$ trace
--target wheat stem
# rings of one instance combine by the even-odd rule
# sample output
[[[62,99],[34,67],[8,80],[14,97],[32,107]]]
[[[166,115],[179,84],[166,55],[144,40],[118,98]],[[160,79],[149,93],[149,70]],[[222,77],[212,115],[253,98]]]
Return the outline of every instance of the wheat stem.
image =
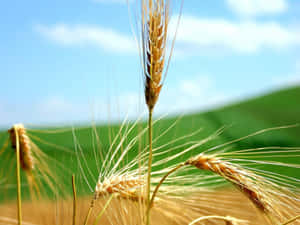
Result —
[[[17,197],[18,219],[18,225],[21,225],[22,223],[22,217],[21,200],[21,184],[20,167],[20,147],[19,136],[17,128],[14,125],[14,129],[16,141],[16,151],[17,169],[16,173],[17,177]]]
[[[94,225],[97,225],[102,216],[112,200],[115,196],[113,193],[112,195],[110,195],[109,199],[108,199],[103,208],[97,217],[94,223]]]
[[[150,211],[151,207],[150,200],[150,193],[151,177],[152,159],[152,117],[153,109],[149,108],[149,114],[148,123],[149,131],[148,129],[149,145],[149,150],[148,167],[147,184],[147,205],[146,220],[146,224],[149,225],[150,225]]]
[[[298,219],[300,219],[300,215],[299,215],[295,217],[280,225],[287,225],[297,220]]]
[[[73,173],[72,178],[72,182],[73,198],[73,225],[76,225],[76,218],[77,204],[77,200],[76,187],[75,180],[75,176]]]
[[[84,225],[87,225],[88,221],[92,211],[94,204],[94,200],[93,200],[91,205],[90,206],[87,214],[85,220]]]
[[[153,191],[152,197],[150,202],[150,206],[152,206],[154,202],[154,200],[157,194],[160,187],[167,177],[174,172],[182,167],[186,165],[186,163],[182,163],[178,165],[172,169],[162,177],[162,178],[158,184],[155,188],[154,193]]]

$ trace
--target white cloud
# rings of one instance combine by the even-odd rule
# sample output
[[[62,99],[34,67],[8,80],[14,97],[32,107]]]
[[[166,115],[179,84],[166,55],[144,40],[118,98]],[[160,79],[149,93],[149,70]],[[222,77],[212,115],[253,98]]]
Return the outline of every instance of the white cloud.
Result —
[[[269,49],[275,49],[279,50],[288,48],[292,46],[300,44],[299,33],[292,29],[283,26],[275,22],[263,22],[265,23],[243,21],[241,22],[235,22],[223,19],[206,19],[190,16],[183,16],[179,27],[176,44],[181,52],[184,52],[183,48],[194,53],[200,52],[206,49],[218,51],[230,50],[239,53],[252,53],[266,48]],[[173,20],[171,24],[171,29],[174,32],[176,20]]]
[[[207,19],[187,15],[183,15],[180,24],[177,36],[175,54],[177,56],[182,57],[188,54],[193,54],[230,51],[237,53],[253,53],[264,49],[283,50],[295,45],[300,46],[299,31],[290,27],[286,27],[276,22],[266,22],[244,21],[238,22],[222,19]],[[73,46],[95,46],[110,52],[130,54],[137,53],[138,49],[134,37],[131,35],[123,34],[115,30],[101,27],[100,26],[56,24],[52,26],[39,25],[35,27],[38,32],[47,38],[62,45]],[[170,34],[174,33],[177,20],[173,19],[170,25]]]
[[[136,52],[137,47],[133,37],[123,34],[112,29],[105,28],[97,26],[81,25],[77,25],[73,26],[62,24],[59,24],[51,26],[39,25],[35,27],[36,30],[47,38],[56,42],[63,45],[74,46],[82,46],[86,45],[97,46],[102,49],[109,51],[120,53],[131,53]]]
[[[243,16],[255,16],[260,15],[273,14],[285,12],[288,8],[288,5],[287,0],[226,0],[227,5],[235,12]]]
[[[183,96],[192,97],[199,97],[201,96],[209,90],[213,86],[213,82],[211,78],[207,76],[197,76],[190,79],[181,81],[179,86],[179,90],[182,92]]]
[[[169,88],[167,85],[163,88],[162,93],[157,105],[156,111],[161,114],[168,113],[187,113],[193,111],[205,110],[209,108],[224,104],[231,99],[230,96],[224,94],[216,87],[216,83],[211,76],[203,75],[197,75],[189,77],[188,79],[179,80],[175,86]]]

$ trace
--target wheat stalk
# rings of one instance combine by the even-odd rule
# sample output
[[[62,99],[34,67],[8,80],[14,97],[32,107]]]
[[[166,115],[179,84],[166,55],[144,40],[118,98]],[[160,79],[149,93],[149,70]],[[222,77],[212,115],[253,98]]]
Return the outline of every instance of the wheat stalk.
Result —
[[[72,178],[72,183],[73,199],[73,212],[72,225],[76,225],[76,221],[77,209],[77,196],[76,189],[75,176],[73,173]]]
[[[154,107],[158,99],[162,86],[162,78],[164,69],[166,46],[169,17],[169,1],[161,0],[142,0],[142,48],[143,65],[145,81],[144,80],[145,98],[149,113],[148,125],[149,127],[149,154],[148,163],[147,186],[147,201],[148,205],[146,215],[146,224],[150,225],[150,190],[151,178],[152,156],[152,116]]]
[[[28,139],[26,139],[25,131],[20,133],[20,130],[25,130],[21,128],[24,127],[19,125],[14,125],[9,131],[12,144],[12,146],[16,151],[16,156],[17,168],[16,172],[17,184],[17,208],[18,224],[21,225],[22,223],[22,209],[21,190],[21,179],[20,170],[21,158],[23,158],[23,164],[24,162],[24,157],[20,156],[23,155],[24,147],[28,147],[27,143],[23,141]],[[28,150],[27,148],[25,151]]]

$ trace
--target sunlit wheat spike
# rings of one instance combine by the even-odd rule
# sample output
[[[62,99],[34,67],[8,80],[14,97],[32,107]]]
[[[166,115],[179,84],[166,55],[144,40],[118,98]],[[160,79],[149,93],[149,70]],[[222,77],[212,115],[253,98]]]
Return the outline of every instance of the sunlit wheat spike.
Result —
[[[12,148],[16,149],[16,131],[18,135],[20,143],[20,162],[22,169],[26,171],[32,171],[30,170],[34,169],[34,159],[32,155],[32,151],[30,143],[30,140],[28,136],[25,128],[23,124],[15,124],[12,128],[8,130],[9,134],[10,134],[10,138],[12,146]]]
[[[89,218],[97,200],[101,197],[106,197],[110,195],[109,203],[113,197],[116,197],[130,200],[135,201],[139,203],[144,202],[144,198],[141,189],[145,183],[143,177],[136,177],[128,174],[126,175],[113,175],[109,177],[105,177],[102,182],[99,177],[95,190],[94,197],[91,202],[88,212],[85,219],[84,225],[88,225]],[[105,210],[106,212],[106,207]]]
[[[152,110],[156,103],[158,99],[162,85],[161,83],[164,69],[166,48],[167,35],[168,31],[169,13],[169,0],[142,0],[142,38],[143,60],[145,80],[145,95],[146,103],[149,109]]]
[[[267,214],[272,207],[271,206],[263,194],[257,190],[254,180],[256,176],[254,176],[251,172],[225,161],[221,161],[223,160],[213,155],[207,155],[201,154],[197,156],[190,159],[185,163],[188,165],[192,165],[198,168],[198,169],[211,171],[223,177],[236,185],[255,205],[255,206]]]
[[[141,177],[126,175],[114,175],[108,178],[105,178],[103,182],[99,181],[97,183],[95,191],[95,200],[102,196],[104,196],[110,194],[118,194],[119,197],[126,198],[137,201],[140,199],[143,200],[143,196],[141,194],[141,189],[145,184],[145,180]]]

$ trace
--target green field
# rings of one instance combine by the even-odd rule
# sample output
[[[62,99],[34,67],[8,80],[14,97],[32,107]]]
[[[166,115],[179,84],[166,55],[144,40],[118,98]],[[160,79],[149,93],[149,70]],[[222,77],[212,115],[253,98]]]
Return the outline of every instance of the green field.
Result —
[[[196,141],[201,140],[210,135],[220,128],[224,127],[226,129],[215,139],[207,143],[196,149],[193,153],[191,152],[176,160],[184,160],[192,154],[198,153],[213,146],[230,141],[263,129],[281,126],[300,124],[300,86],[274,92],[258,97],[209,111],[182,116],[181,118],[175,117],[165,118],[157,122],[154,127],[154,136],[159,135],[175,123],[177,123],[160,139],[155,143],[154,147],[161,145],[201,129],[201,131],[192,137],[188,137],[176,143],[178,145],[192,140]],[[233,150],[271,146],[292,147],[300,146],[300,125],[292,128],[275,130],[246,139],[231,145]],[[66,184],[71,188],[69,184],[71,173],[75,173],[80,179],[80,193],[86,194],[88,189],[82,178],[76,155],[64,152],[54,147],[37,142],[35,143],[48,155],[54,158],[63,165],[65,172],[61,172],[58,166],[53,166],[53,172],[63,179]],[[88,176],[88,180],[93,184],[97,178],[98,172],[93,149],[95,146],[95,139],[91,128],[78,127],[75,132],[77,140],[83,150],[86,160],[86,164],[82,167],[88,166],[91,172]],[[68,132],[48,134],[48,133],[28,132],[46,141],[69,149],[74,152],[74,139],[70,128]],[[118,133],[120,125],[117,124],[113,125],[100,125],[96,127],[101,143],[101,151],[106,152],[110,145],[112,137]],[[11,161],[9,161],[13,155],[12,151],[9,147],[5,153],[0,156],[0,181],[4,182],[6,177],[14,178],[14,170],[10,168]],[[0,198],[15,195],[14,183],[14,179],[9,179],[10,184],[8,189],[3,190],[2,196],[0,188]],[[139,146],[145,146],[146,140],[145,135],[138,144],[136,144],[128,157],[128,161],[137,154]],[[141,122],[128,136],[126,143],[138,134],[141,129],[146,126],[146,122]],[[288,175],[295,175],[295,168],[281,167],[277,173]],[[300,157],[292,157],[285,159],[285,162],[300,164]],[[3,130],[0,134],[0,140],[2,144],[7,137],[7,132]],[[272,170],[271,166],[267,165],[263,168]],[[25,196],[29,190],[23,189]],[[177,149],[176,152],[182,151],[184,149]],[[175,146],[175,144],[168,146],[170,147]],[[84,168],[87,173],[89,172]]]

